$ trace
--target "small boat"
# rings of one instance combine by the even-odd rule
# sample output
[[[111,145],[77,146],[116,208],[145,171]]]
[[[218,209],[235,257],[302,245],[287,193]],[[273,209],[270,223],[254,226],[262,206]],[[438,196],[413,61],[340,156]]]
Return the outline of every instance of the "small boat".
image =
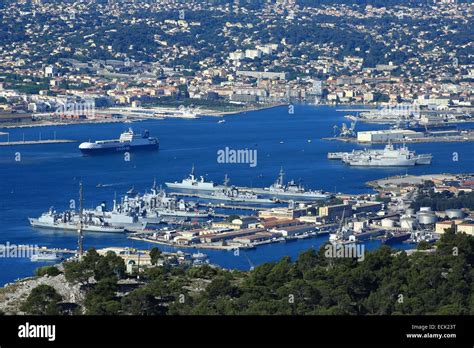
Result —
[[[63,257],[53,252],[45,252],[43,251],[32,255],[30,259],[33,262],[55,262],[60,261],[64,258]]]
[[[219,120],[218,123],[219,124],[227,122],[223,119],[221,120]]]

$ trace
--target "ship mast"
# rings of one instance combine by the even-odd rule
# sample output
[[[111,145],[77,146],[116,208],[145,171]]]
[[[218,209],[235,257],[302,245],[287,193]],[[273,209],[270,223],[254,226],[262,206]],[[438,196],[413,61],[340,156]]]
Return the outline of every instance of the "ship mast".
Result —
[[[83,231],[83,185],[81,180],[80,185],[79,193],[80,203],[79,217],[78,236],[78,258],[80,262],[82,260],[83,252],[83,238],[84,240]]]
[[[277,181],[280,186],[283,186],[284,180],[284,176],[285,174],[282,167],[281,167],[278,179]]]

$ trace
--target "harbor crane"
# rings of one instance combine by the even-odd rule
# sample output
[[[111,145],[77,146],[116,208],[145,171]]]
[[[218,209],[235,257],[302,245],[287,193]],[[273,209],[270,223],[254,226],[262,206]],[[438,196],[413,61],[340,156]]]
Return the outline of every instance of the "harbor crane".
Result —
[[[347,123],[342,123],[341,129],[336,125],[333,126],[334,133],[334,137],[343,137],[345,138],[356,137],[355,127],[356,127],[357,122],[357,118],[352,122],[351,123],[349,128],[346,124]]]

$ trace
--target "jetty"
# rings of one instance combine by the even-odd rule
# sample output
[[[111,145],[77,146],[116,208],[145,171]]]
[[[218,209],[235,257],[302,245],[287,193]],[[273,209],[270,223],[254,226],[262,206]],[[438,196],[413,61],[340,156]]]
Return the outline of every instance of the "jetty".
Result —
[[[25,134],[23,134],[23,136],[22,140],[14,141],[10,141],[10,133],[6,132],[0,132],[0,136],[5,136],[7,137],[6,141],[0,141],[0,146],[8,146],[29,145],[52,144],[68,143],[77,142],[79,142],[77,140],[61,139],[57,139],[56,136],[56,132],[54,132],[54,138],[52,139],[42,139],[40,131],[39,136],[37,140],[26,140],[25,138]]]
[[[0,142],[0,146],[9,146],[28,145],[33,145],[48,144],[52,144],[69,143],[78,142],[77,140],[59,139],[50,139],[48,140],[40,140],[20,141],[16,141]]]

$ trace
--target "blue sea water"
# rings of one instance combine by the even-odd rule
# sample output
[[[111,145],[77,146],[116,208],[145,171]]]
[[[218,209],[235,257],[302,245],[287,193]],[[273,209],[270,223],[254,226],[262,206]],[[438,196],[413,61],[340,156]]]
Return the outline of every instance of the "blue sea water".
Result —
[[[72,139],[79,141],[115,138],[130,126],[137,130],[149,129],[151,135],[159,137],[161,146],[159,151],[132,153],[130,161],[125,161],[122,153],[97,157],[82,156],[77,148],[78,143],[0,147],[0,244],[6,243],[75,248],[77,240],[76,233],[32,229],[26,218],[38,216],[52,205],[58,210],[66,209],[71,199],[78,200],[78,181],[84,181],[85,207],[94,207],[103,201],[111,202],[115,192],[120,196],[133,186],[138,191],[149,189],[155,177],[158,184],[181,179],[188,174],[193,163],[197,173],[219,183],[227,173],[234,185],[261,187],[271,185],[282,166],[289,179],[301,180],[306,187],[336,192],[362,193],[371,191],[364,182],[388,176],[408,173],[413,174],[473,172],[474,162],[472,143],[435,143],[413,144],[409,147],[420,153],[431,153],[435,156],[432,165],[407,168],[357,168],[345,166],[339,161],[326,160],[327,152],[338,151],[349,151],[360,146],[353,144],[322,140],[333,135],[333,125],[348,121],[334,107],[296,105],[294,114],[289,114],[287,106],[227,116],[225,123],[218,123],[216,117],[204,117],[192,120],[176,119],[145,121],[132,124],[115,123],[23,128],[2,130],[10,133],[10,141],[25,139],[52,138]],[[212,262],[227,268],[249,269],[251,265],[277,260],[286,255],[296,258],[300,252],[312,247],[318,248],[327,240],[327,236],[286,243],[268,245],[234,256],[233,252],[205,250]],[[0,258],[0,285],[31,274],[40,264],[31,262],[27,259]],[[217,151],[227,147],[237,149],[257,149],[257,167],[251,167],[247,164],[222,164],[217,162]],[[124,235],[86,234],[85,247],[126,246],[149,248],[156,245],[129,240]],[[358,124],[358,130],[379,129],[383,126]],[[367,249],[379,247],[376,241],[366,244]],[[105,188],[96,188],[99,183],[113,185]],[[453,161],[453,153],[458,153],[458,161]],[[18,153],[22,156],[20,161],[14,161]],[[175,250],[170,247],[160,246],[164,250]]]

